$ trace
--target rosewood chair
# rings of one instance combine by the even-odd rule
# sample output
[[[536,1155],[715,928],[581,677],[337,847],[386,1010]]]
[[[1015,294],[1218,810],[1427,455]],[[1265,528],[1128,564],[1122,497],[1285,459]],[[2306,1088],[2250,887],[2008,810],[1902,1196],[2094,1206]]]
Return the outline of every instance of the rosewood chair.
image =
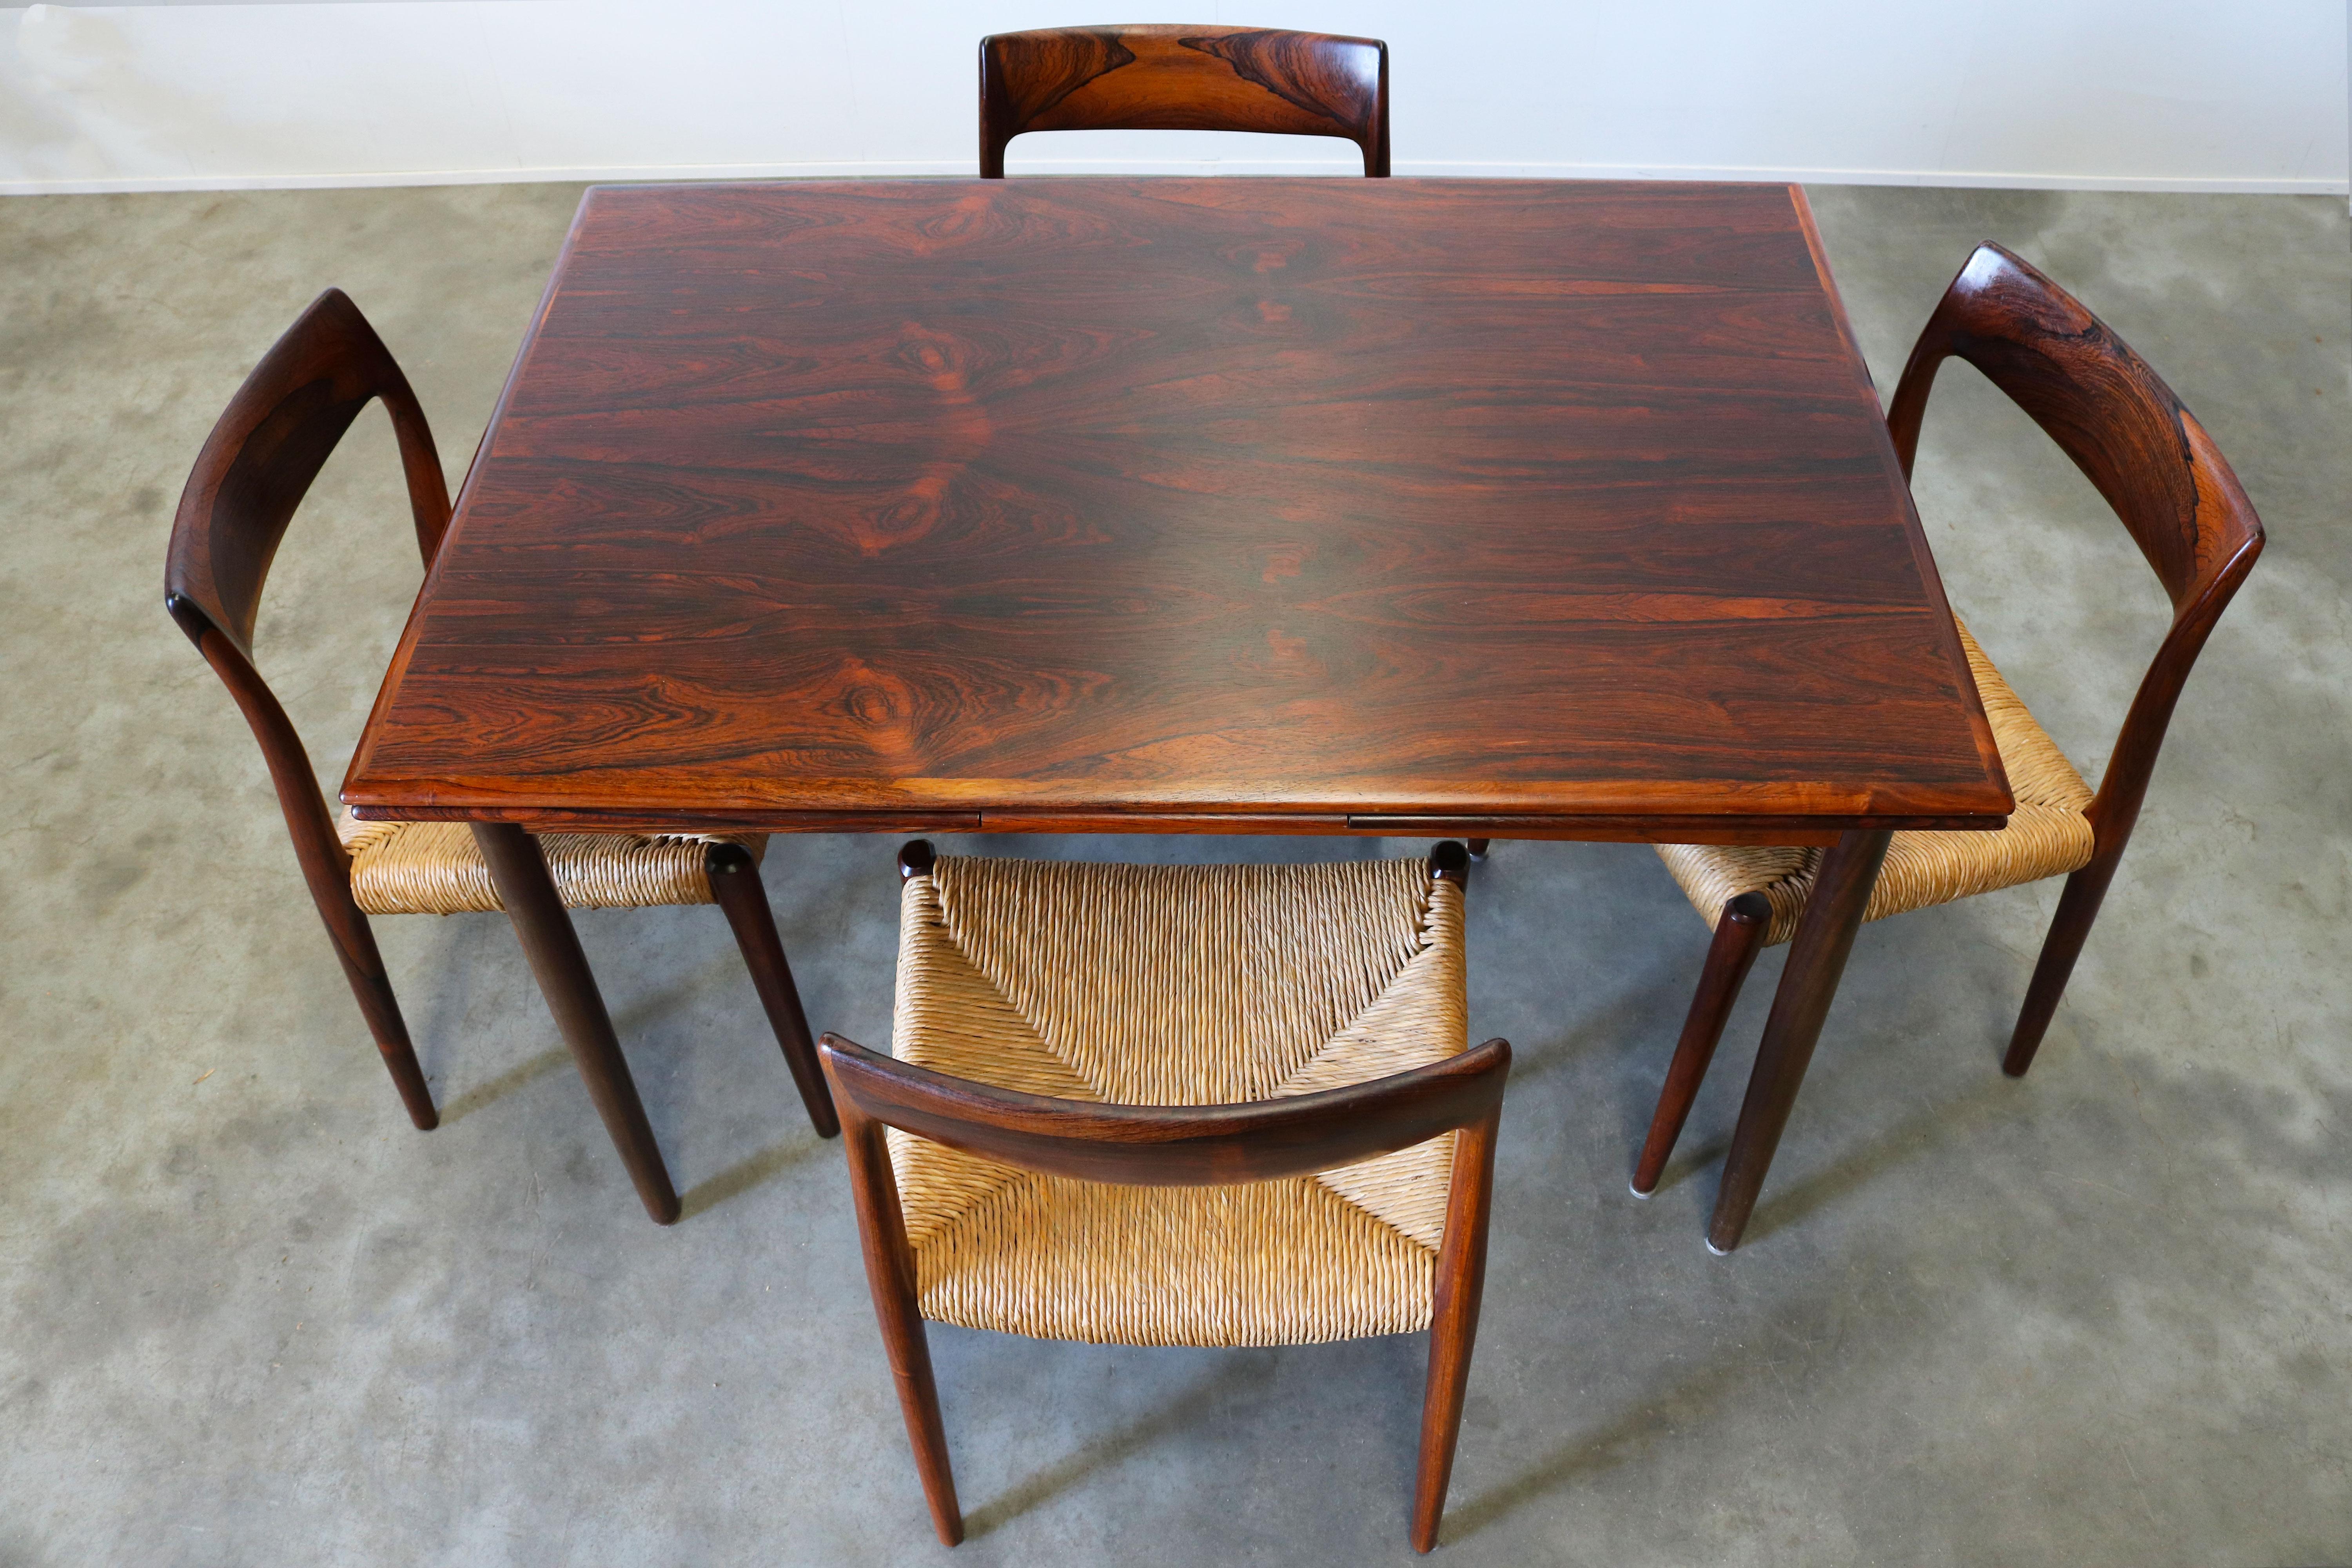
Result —
[[[1465,1052],[1462,847],[1444,844],[1427,859],[1282,867],[1131,867],[938,858],[919,840],[902,851],[902,930],[892,1059],[828,1034],[819,1047],[839,1108],[871,1292],[937,1532],[950,1546],[962,1532],[923,1320],[1039,1337],[1139,1345],[1268,1346],[1432,1330],[1412,1536],[1418,1551],[1433,1545],[1452,1466],[1482,1291],[1494,1146],[1510,1052],[1499,1038]]]
[[[252,660],[252,642],[264,580],[294,512],[341,438],[370,400],[381,398],[390,415],[404,469],[418,548],[429,570],[449,520],[450,505],[429,426],[404,374],[358,308],[339,289],[318,297],[251,372],[205,443],[176,511],[166,569],[166,609],[227,687],[260,744],[308,886],[352,992],[415,1126],[430,1131],[437,1114],[367,921],[369,914],[501,910],[490,874],[465,823],[364,823],[331,817],[303,744]],[[758,869],[765,838],[580,834],[539,837],[557,890],[574,908],[718,903],[728,918],[813,1122],[826,1136],[837,1127]]]
[[[1913,466],[1925,402],[1941,363],[1955,355],[1969,362],[2022,408],[2089,478],[2131,534],[2170,599],[2174,616],[2125,719],[2098,790],[2092,790],[2020,700],[1963,624],[1958,633],[2018,805],[1999,832],[1896,832],[1864,917],[1868,921],[2061,874],[2068,879],[2002,1064],[2012,1078],[2028,1071],[2133,830],[2174,705],[2206,638],[2263,550],[2263,530],[2230,467],[2205,431],[2151,368],[2093,314],[2031,266],[1997,245],[1976,249],[1947,291],[1913,350],[1889,408],[1889,430],[1906,479]],[[1653,1192],[1688,1112],[1742,981],[1761,946],[1788,940],[1820,865],[1821,850],[1661,845],[1658,851],[1691,901],[1714,926],[1714,940],[1631,1185],[1639,1196]]]
[[[1361,151],[1368,177],[1390,174],[1388,68],[1385,42],[1360,37],[1217,26],[1132,25],[1038,30],[986,37],[980,47],[980,172],[982,178],[1003,178],[1005,144],[1027,132],[1121,129],[1184,129],[1331,136],[1354,142]]]

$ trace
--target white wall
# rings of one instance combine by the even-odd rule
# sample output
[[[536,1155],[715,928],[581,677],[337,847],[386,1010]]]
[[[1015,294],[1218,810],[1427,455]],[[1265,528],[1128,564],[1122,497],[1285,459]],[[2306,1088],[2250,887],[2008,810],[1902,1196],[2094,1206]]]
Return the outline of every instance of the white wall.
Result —
[[[974,171],[975,43],[984,32],[1122,17],[1234,21],[1379,35],[1391,45],[1396,174],[1720,176],[1847,182],[2314,192],[2347,189],[2346,0],[1196,0],[1168,5],[910,0],[400,0],[396,2],[0,9],[0,193],[589,178],[967,174]],[[1347,168],[1346,144],[1299,139],[1098,132],[1029,137],[1013,145],[1013,170],[1266,172]]]

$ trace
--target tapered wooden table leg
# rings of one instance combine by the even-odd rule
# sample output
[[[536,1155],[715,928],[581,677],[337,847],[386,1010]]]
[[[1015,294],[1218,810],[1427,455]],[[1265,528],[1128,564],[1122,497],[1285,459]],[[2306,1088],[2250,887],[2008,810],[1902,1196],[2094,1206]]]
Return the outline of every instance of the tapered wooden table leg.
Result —
[[[1749,1219],[1819,1037],[1892,837],[1886,829],[1846,831],[1827,853],[1799,922],[1764,1033],[1727,1162],[1706,1241],[1714,1251],[1726,1254],[1736,1247]]]
[[[569,917],[554,888],[540,847],[530,834],[510,823],[475,823],[472,831],[541,989],[646,1211],[656,1223],[669,1225],[680,1215],[680,1202],[668,1175],[604,1005]]]

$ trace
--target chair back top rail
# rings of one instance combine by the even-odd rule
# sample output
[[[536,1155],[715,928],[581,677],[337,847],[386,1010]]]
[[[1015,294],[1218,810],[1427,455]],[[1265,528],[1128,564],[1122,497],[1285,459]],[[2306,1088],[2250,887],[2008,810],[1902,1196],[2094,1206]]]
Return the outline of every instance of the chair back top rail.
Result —
[[[1906,477],[1912,467],[1927,397],[1937,369],[1948,357],[1964,358],[2022,408],[2081,468],[2129,531],[2179,610],[2219,579],[2245,547],[2263,539],[2261,522],[2227,461],[2175,393],[2131,347],[2063,289],[2006,248],[1988,243],[1978,247],[1948,288],[1914,347],[1888,411],[1889,430]]]
[[[1390,174],[1387,49],[1382,41],[1351,37],[1223,26],[1129,25],[1036,30],[984,37],[980,46],[980,172],[982,178],[1003,178],[1005,144],[1023,132],[1057,130],[1186,129],[1335,136],[1358,144],[1370,177]]]
[[[185,633],[200,643],[205,626],[219,630],[249,659],[262,586],[292,516],[339,442],[368,401],[381,396],[390,413],[402,456],[420,553],[429,567],[449,519],[449,496],[428,425],[403,373],[359,309],[338,289],[320,293],[255,366],[211,432],[196,460],[175,515],[167,563],[167,605]]]
[[[1509,1044],[1499,1037],[1437,1063],[1370,1081],[1307,1095],[1237,1104],[1198,1106],[1118,1105],[1038,1096],[957,1078],[892,1058],[828,1032],[819,1047],[837,1100],[866,1118],[951,1147],[1022,1168],[1101,1183],[1169,1186],[1236,1184],[1311,1173],[1412,1146],[1482,1119],[1500,1102],[1509,1065]]]
[[[2195,417],[2147,363],[2093,313],[2037,269],[2001,246],[1979,246],[1952,281],[1915,345],[1890,404],[1886,422],[1905,475],[1912,471],[1926,403],[1939,366],[1950,356],[1968,361],[2020,406],[2077,465],[2116,512],[2162,583],[2174,610],[2174,620],[2136,696],[2088,813],[2103,848],[2118,846],[2135,820],[2177,698],[2206,638],[2263,548],[2262,523],[2228,462]]]

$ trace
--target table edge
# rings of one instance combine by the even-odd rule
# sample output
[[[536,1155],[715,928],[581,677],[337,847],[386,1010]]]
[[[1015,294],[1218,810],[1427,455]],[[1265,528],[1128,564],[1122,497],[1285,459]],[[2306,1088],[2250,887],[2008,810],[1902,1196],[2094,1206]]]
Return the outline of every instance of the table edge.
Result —
[[[1906,532],[1926,593],[1939,614],[1937,625],[1948,663],[1958,671],[1966,720],[1989,781],[2014,801],[2012,790],[1958,630],[1958,626],[1913,496],[1908,475],[1904,472],[1885,421],[1884,406],[1827,258],[1810,202],[1801,184],[1791,183],[1786,186],[1819,279],[1863,395],[1880,411],[1875,429],[1882,466],[1900,498]]]
[[[709,810],[669,812],[642,807],[593,810],[520,805],[446,805],[358,806],[352,814],[362,821],[516,823],[537,832],[629,833],[651,836],[818,833],[1003,833],[1075,835],[1123,834],[1327,837],[1485,837],[1673,844],[1825,846],[1850,830],[1996,831],[2007,826],[2007,815],[1890,814],[1454,813],[1129,811],[1051,811],[1030,808],[939,810]]]

